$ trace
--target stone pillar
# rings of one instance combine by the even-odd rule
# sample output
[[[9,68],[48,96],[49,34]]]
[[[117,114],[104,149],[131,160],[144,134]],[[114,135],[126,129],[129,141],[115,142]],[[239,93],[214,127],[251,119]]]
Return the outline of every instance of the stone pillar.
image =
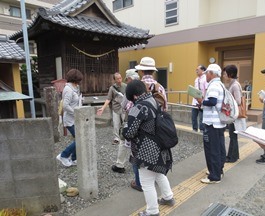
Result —
[[[77,164],[78,184],[79,194],[83,199],[88,200],[98,197],[98,187],[97,164],[97,157],[96,144],[95,121],[95,114],[94,107],[88,106],[82,106],[84,107],[79,107],[75,109],[75,136],[76,146],[77,160]]]
[[[58,109],[58,95],[56,91],[55,87],[45,87],[44,90],[44,100],[46,104],[46,113],[47,117],[51,117],[52,121],[54,137],[54,141],[57,142],[58,142],[60,137],[58,129],[59,120]]]

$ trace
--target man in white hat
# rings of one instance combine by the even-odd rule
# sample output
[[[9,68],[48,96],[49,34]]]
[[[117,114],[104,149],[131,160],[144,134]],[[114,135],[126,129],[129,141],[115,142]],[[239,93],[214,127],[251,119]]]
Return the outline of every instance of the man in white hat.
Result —
[[[164,87],[160,84],[154,79],[153,74],[154,72],[158,71],[156,67],[155,66],[155,61],[153,58],[149,57],[143,57],[141,60],[139,65],[135,66],[135,68],[138,72],[138,74],[142,77],[141,81],[143,81],[146,85],[148,89],[149,92],[154,90],[159,92],[163,98],[162,99],[164,102],[162,106],[163,111],[164,110],[167,110],[167,98],[166,93]]]
[[[222,86],[223,85],[220,79],[221,75],[221,69],[219,65],[215,64],[210,64],[206,70],[206,77],[208,84],[208,86],[205,97],[204,99],[196,98],[199,104],[203,105],[203,122],[205,128],[203,132],[203,139],[205,155],[207,167],[209,172],[207,174],[209,175],[205,178],[201,179],[201,182],[207,184],[219,183],[223,174],[223,169],[226,157],[225,143],[224,132],[226,124],[221,123],[218,113],[221,109],[223,98],[224,90]]]

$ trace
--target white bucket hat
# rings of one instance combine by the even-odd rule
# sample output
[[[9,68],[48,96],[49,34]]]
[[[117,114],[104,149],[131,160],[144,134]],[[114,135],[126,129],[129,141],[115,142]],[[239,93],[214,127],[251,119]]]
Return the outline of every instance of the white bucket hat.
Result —
[[[136,69],[128,69],[126,72],[125,82],[127,79],[128,78],[135,79],[139,79],[140,78],[137,72],[136,73]]]
[[[143,57],[141,60],[139,65],[138,65],[134,67],[138,70],[149,70],[158,71],[155,66],[155,60],[153,58],[147,57]]]

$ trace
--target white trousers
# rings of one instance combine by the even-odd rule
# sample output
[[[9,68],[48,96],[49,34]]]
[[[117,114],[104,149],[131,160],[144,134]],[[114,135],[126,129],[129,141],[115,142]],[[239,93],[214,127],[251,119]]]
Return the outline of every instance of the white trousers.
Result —
[[[121,113],[119,114],[113,111],[112,112],[113,124],[113,128],[114,140],[116,140],[120,141],[119,131],[122,124],[125,118],[125,113]]]
[[[124,168],[124,165],[127,160],[128,162],[127,154],[130,150],[130,148],[129,148],[124,145],[124,141],[120,141],[119,147],[118,150],[118,154],[116,164],[116,166],[120,168]]]
[[[155,186],[155,182],[157,183],[161,192],[161,196],[166,200],[172,199],[173,197],[173,193],[170,186],[168,179],[164,174],[158,173],[151,171],[146,168],[140,168],[139,171],[140,180],[141,184],[144,194],[147,207],[146,208],[146,212],[149,214],[158,214],[159,212],[159,207],[157,199],[157,194]]]

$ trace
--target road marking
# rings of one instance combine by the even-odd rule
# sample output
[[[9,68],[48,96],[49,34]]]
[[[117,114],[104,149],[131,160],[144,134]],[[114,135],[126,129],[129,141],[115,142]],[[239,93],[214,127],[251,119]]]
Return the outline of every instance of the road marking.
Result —
[[[208,185],[200,182],[200,179],[205,177],[206,168],[204,169],[200,171],[190,178],[182,182],[173,188],[172,189],[176,203],[175,205],[171,207],[167,206],[160,206],[160,216],[164,216],[167,215],[187,200],[197,193],[202,189]],[[224,173],[239,163],[247,157],[261,147],[248,139],[243,138],[239,138],[238,141],[248,142],[247,143],[239,149],[240,153],[240,158],[237,162],[233,163],[225,163],[224,169]],[[131,216],[137,216],[139,212],[140,212],[146,209],[146,205],[130,215]]]

